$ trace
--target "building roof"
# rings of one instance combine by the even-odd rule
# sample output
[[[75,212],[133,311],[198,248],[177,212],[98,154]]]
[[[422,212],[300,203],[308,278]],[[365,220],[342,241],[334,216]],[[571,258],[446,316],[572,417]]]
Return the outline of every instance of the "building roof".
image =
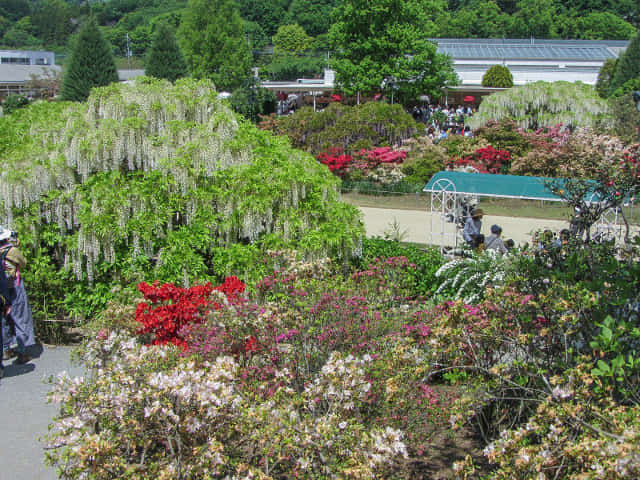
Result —
[[[128,81],[140,76],[144,76],[146,70],[142,69],[118,69],[118,76],[120,81]]]
[[[47,65],[43,66],[37,65],[26,65],[4,64],[0,64],[0,84],[23,84],[26,82],[31,80],[34,76],[37,77],[44,78],[52,76],[52,73],[58,73],[61,71],[61,67],[56,65]]]
[[[432,39],[438,44],[438,53],[447,53],[455,60],[471,59],[478,60],[553,60],[604,61],[610,58],[617,58],[621,49],[627,48],[628,41],[555,40],[493,39]]]

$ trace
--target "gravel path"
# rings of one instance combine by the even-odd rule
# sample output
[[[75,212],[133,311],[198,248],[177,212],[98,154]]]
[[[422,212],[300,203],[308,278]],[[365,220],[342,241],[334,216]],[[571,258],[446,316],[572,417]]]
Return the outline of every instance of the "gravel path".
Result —
[[[45,466],[43,446],[38,439],[47,432],[47,426],[56,413],[56,405],[46,404],[46,395],[51,387],[44,381],[50,376],[66,370],[72,375],[78,375],[82,371],[77,367],[73,367],[70,362],[70,354],[72,347],[46,347],[39,357],[24,365],[13,364],[13,360],[5,361],[4,377],[0,381],[0,480],[56,480],[57,476],[54,470]]]

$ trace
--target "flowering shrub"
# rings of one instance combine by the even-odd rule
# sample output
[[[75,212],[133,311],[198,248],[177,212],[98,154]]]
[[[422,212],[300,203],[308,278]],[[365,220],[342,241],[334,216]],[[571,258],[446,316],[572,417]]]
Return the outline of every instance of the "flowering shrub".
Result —
[[[503,431],[498,439],[489,444],[484,451],[485,456],[496,467],[490,478],[512,478],[523,479],[564,478],[573,480],[636,479],[640,474],[640,436],[639,407],[618,405],[607,396],[594,393],[593,386],[599,382],[589,372],[589,364],[582,364],[562,375],[550,378],[547,397],[541,402],[533,416],[522,426],[515,429]],[[468,459],[455,466],[458,479],[475,478],[473,462]]]
[[[475,253],[470,257],[456,258],[444,264],[435,272],[435,276],[440,279],[440,284],[435,292],[436,295],[444,295],[455,300],[461,299],[466,303],[473,304],[481,300],[484,296],[487,288],[495,288],[503,285],[506,273],[509,270],[512,258],[510,255],[502,255],[496,250],[489,249],[479,253]]]
[[[175,362],[175,350],[159,346],[146,347],[114,332],[106,337],[99,337],[88,343],[85,359],[95,370],[86,377],[72,379],[64,374],[58,378],[49,400],[61,404],[60,412],[47,436],[47,462],[58,466],[64,478],[73,479],[88,478],[97,480],[119,478],[160,479],[243,478],[287,478],[292,473],[307,479],[337,474],[344,478],[372,478],[382,476],[407,454],[402,432],[392,428],[367,428],[352,414],[360,409],[369,384],[363,376],[363,367],[372,360],[333,355],[306,392],[298,393],[285,387],[267,401],[252,401],[237,386],[239,367],[230,357],[217,357],[214,361],[197,365],[192,361]],[[340,402],[335,395],[348,396],[354,403]],[[286,369],[279,374],[287,378]]]
[[[497,150],[490,145],[486,147],[477,149],[473,154],[462,158],[452,159],[447,166],[449,168],[463,168],[472,167],[480,173],[505,173],[508,171],[511,159],[510,153],[505,150]]]
[[[256,478],[452,478],[602,478],[638,478],[638,381],[640,377],[637,251],[616,255],[607,249],[572,252],[576,247],[571,240],[557,250],[546,240],[538,250],[495,258],[489,253],[442,269],[443,278],[458,282],[443,288],[435,299],[422,296],[431,290],[417,280],[434,272],[443,258],[368,240],[363,244],[367,266],[352,270],[327,260],[301,261],[294,252],[272,252],[268,262],[277,267],[246,299],[239,296],[237,279],[216,291],[191,298],[195,321],[184,322],[175,333],[183,349],[170,344],[143,346],[129,336],[110,331],[104,322],[87,345],[84,360],[89,372],[84,379],[62,379],[51,398],[63,404],[49,436],[48,461],[60,467],[64,478]],[[474,305],[453,297],[468,278],[476,274],[480,285],[485,271],[501,277],[479,286]],[[173,286],[147,286],[149,300],[161,306],[181,304]],[[481,449],[466,436],[471,427],[480,434],[490,466],[478,460]],[[432,466],[470,455],[450,473]],[[126,310],[111,309],[115,324],[127,327]]]
[[[143,282],[138,285],[138,289],[142,292],[146,300],[150,301],[151,305],[143,302],[139,303],[135,313],[136,320],[143,325],[139,328],[138,333],[143,334],[153,333],[154,337],[152,343],[156,345],[171,343],[186,349],[186,344],[181,336],[180,331],[184,326],[194,322],[199,322],[213,309],[221,309],[221,304],[209,297],[215,291],[223,294],[221,298],[217,297],[219,301],[236,301],[238,294],[244,291],[245,285],[235,277],[227,277],[222,285],[214,287],[209,283],[204,285],[181,288],[169,283],[160,285],[156,282],[153,286]]]
[[[319,162],[327,166],[331,172],[339,176],[343,176],[346,172],[347,168],[352,162],[352,158],[349,154],[344,154],[342,148],[338,147],[333,147],[327,152],[322,152],[316,156]]]

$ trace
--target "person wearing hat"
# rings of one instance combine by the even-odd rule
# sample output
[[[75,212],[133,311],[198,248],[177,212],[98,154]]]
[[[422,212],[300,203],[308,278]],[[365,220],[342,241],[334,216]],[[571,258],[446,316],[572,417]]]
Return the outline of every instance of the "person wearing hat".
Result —
[[[507,253],[508,249],[503,241],[500,237],[502,232],[502,228],[497,225],[491,225],[491,235],[488,236],[485,241],[485,249],[489,250],[490,249],[495,250],[502,254]]]
[[[27,363],[33,357],[26,352],[26,348],[35,344],[32,312],[28,300],[24,283],[20,275],[20,270],[26,266],[27,261],[18,248],[18,241],[16,233],[0,227],[0,257],[8,284],[11,308],[10,314],[6,315],[3,331],[3,356],[6,360],[15,354],[17,363]],[[15,351],[10,348],[14,341],[17,346]],[[13,326],[14,332],[13,334],[8,330],[9,325]]]
[[[475,208],[471,213],[471,215],[465,222],[462,233],[463,238],[471,248],[476,248],[484,242],[484,237],[481,233],[482,220],[483,216],[483,210],[479,208]]]

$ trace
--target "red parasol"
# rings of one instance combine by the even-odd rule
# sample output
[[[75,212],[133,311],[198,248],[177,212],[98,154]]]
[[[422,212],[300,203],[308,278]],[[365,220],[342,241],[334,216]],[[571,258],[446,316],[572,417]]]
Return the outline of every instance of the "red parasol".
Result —
[[[475,101],[475,99],[474,97],[469,95],[470,96],[466,96],[463,98],[463,102],[467,103],[471,103]]]

